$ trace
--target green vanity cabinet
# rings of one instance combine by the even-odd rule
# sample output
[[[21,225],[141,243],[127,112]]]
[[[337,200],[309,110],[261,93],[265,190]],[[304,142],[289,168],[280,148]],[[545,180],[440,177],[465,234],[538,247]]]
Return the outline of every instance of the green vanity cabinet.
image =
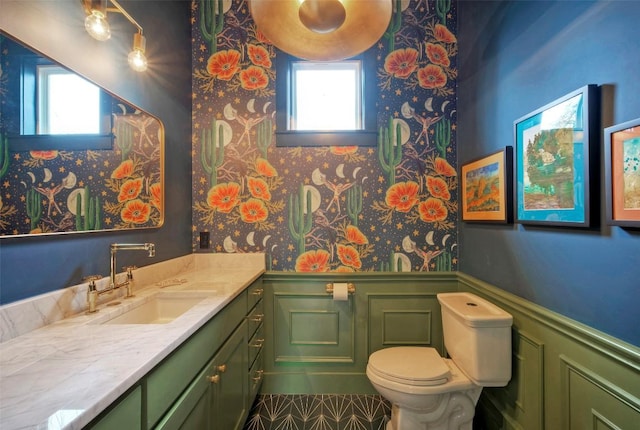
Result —
[[[142,428],[142,389],[138,384],[134,389],[119,400],[91,425],[85,427],[92,430],[109,430],[116,429],[139,430]]]

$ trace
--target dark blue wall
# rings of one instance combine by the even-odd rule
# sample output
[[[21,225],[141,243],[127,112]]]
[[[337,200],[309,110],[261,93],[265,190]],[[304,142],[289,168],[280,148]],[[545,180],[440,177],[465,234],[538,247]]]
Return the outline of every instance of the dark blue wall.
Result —
[[[458,155],[460,164],[513,144],[513,121],[586,84],[602,84],[602,127],[640,117],[640,2],[632,1],[591,2],[579,1],[459,1],[459,20]],[[546,228],[518,225],[498,226],[460,223],[460,270],[522,297],[635,345],[640,345],[640,313],[637,308],[640,297],[640,232],[599,224],[590,229]],[[604,198],[594,202],[604,220]],[[600,182],[592,185],[603,191],[602,172]]]
[[[1,27],[40,51],[44,52],[114,93],[161,119],[165,127],[165,222],[162,228],[125,232],[95,233],[0,239],[0,305],[38,294],[81,283],[83,277],[92,274],[109,275],[109,244],[115,242],[155,242],[157,250],[156,258],[150,259],[141,253],[127,253],[120,257],[118,263],[142,266],[191,253],[191,100],[191,68],[190,55],[191,39],[188,1],[158,1],[142,0],[120,2],[141,25],[147,38],[147,54],[150,64],[149,70],[142,74],[131,71],[126,62],[126,54],[130,49],[135,29],[119,14],[109,14],[113,35],[111,40],[102,43],[93,40],[84,32],[82,4],[77,0],[2,2]]]

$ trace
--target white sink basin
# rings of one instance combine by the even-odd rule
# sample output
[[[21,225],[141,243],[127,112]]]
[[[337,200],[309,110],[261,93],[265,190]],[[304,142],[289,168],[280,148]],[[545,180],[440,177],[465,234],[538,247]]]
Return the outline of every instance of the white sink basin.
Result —
[[[177,318],[202,301],[203,297],[199,296],[195,297],[158,295],[147,301],[111,319],[101,322],[101,324],[165,324],[170,322]]]
[[[183,284],[171,286],[170,289],[176,291],[174,290],[187,291],[205,291],[210,294],[214,294],[218,293],[218,290],[223,290],[226,285],[225,283],[210,281],[196,281],[194,282],[188,282]]]

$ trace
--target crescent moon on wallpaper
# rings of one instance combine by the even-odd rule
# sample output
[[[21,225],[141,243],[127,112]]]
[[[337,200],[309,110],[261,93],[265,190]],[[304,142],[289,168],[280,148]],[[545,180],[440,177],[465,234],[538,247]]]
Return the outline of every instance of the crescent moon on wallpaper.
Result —
[[[265,113],[266,115],[269,105],[270,107],[271,102],[269,101],[268,103],[267,101],[263,107],[263,113]]]
[[[49,182],[52,178],[52,173],[50,169],[46,168],[44,168],[44,177],[43,182]]]
[[[416,242],[415,244],[415,242],[411,240],[409,236],[405,236],[402,241],[402,247],[405,252],[411,253],[415,251]]]
[[[394,255],[402,261],[402,272],[410,272],[411,270],[411,263],[409,257],[402,253],[397,253]]]
[[[266,235],[263,239],[262,243],[265,248],[266,248],[266,244],[268,240],[271,236],[272,235]]]
[[[304,212],[306,215],[306,199],[307,191],[310,191],[311,203],[311,213],[315,212],[320,206],[321,201],[321,197],[319,191],[314,187],[309,185],[305,185],[303,190],[305,198],[304,207]]]
[[[255,246],[254,238],[255,232],[253,231],[249,233],[248,233],[246,238],[246,242],[251,246]]]
[[[223,112],[225,119],[229,120],[233,120],[236,118],[237,114],[237,110],[234,108],[232,106],[229,102],[228,104],[226,104],[223,110]]]
[[[62,184],[64,188],[69,189],[74,188],[77,182],[77,178],[76,176],[73,172],[69,172],[67,176],[62,180]]]
[[[342,163],[336,167],[336,175],[341,178],[345,178],[344,171],[344,164]]]
[[[271,251],[273,251],[276,247],[277,249],[277,246],[279,245],[275,244],[271,247]]]
[[[224,250],[229,253],[233,253],[237,251],[237,243],[232,240],[230,236],[228,236],[224,239],[223,244]]]
[[[82,192],[83,192],[83,188],[77,188],[70,193],[67,198],[67,207],[70,212],[74,215],[76,215],[77,196]],[[83,208],[85,203],[84,200],[81,200],[81,211]]]
[[[32,173],[34,172],[27,172],[28,175],[31,179],[32,183],[35,183],[36,179],[34,174]]]
[[[21,184],[26,188],[27,188],[27,184],[23,181],[21,181]]]
[[[357,175],[357,174],[361,169],[361,167],[356,167],[353,171],[352,176],[355,180]]]
[[[247,102],[247,110],[251,113],[255,113],[255,99],[253,98]]]
[[[457,245],[457,243],[455,243],[451,246],[450,250],[453,251],[453,250]]]
[[[441,110],[443,113],[446,107],[449,103],[449,100],[448,100],[444,102],[443,103],[441,107]]]
[[[427,244],[431,245],[432,247],[434,244],[433,238],[434,234],[434,231],[429,231],[426,235],[425,239],[426,239]]]
[[[449,115],[451,117],[453,117],[456,112],[458,111],[456,110],[455,109],[451,111]]]
[[[319,168],[316,168],[312,173],[312,182],[316,185],[321,185],[325,184],[326,180],[326,175],[325,175],[321,172]]]
[[[442,240],[442,246],[445,247],[446,245],[446,243],[450,236],[450,234],[445,234],[445,235]]]
[[[407,101],[401,106],[401,113],[403,117],[408,119],[412,117],[415,111],[410,105]]]
[[[433,107],[432,105],[433,101],[433,97],[429,97],[425,102],[425,107],[429,112],[433,112]]]

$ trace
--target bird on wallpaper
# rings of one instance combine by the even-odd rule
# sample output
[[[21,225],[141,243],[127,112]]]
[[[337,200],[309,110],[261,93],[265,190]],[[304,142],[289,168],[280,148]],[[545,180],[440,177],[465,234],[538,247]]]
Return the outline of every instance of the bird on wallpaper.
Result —
[[[327,212],[335,202],[339,214],[340,212],[340,205],[339,201],[340,199],[340,195],[345,191],[352,187],[356,183],[354,182],[343,184],[334,184],[329,181],[325,181],[323,184],[333,192],[333,196],[326,209]]]
[[[412,118],[420,124],[422,128],[420,133],[416,139],[416,143],[422,138],[420,137],[425,136],[426,146],[429,147],[429,133],[428,131],[431,126],[441,120],[444,116],[434,116],[430,117],[424,116],[424,117],[416,113],[414,107],[409,107],[408,112],[408,117]]]
[[[444,252],[444,250],[431,251],[424,251],[416,246],[414,252],[423,259],[423,263],[419,271],[430,271],[429,267],[432,260],[433,259]]]

